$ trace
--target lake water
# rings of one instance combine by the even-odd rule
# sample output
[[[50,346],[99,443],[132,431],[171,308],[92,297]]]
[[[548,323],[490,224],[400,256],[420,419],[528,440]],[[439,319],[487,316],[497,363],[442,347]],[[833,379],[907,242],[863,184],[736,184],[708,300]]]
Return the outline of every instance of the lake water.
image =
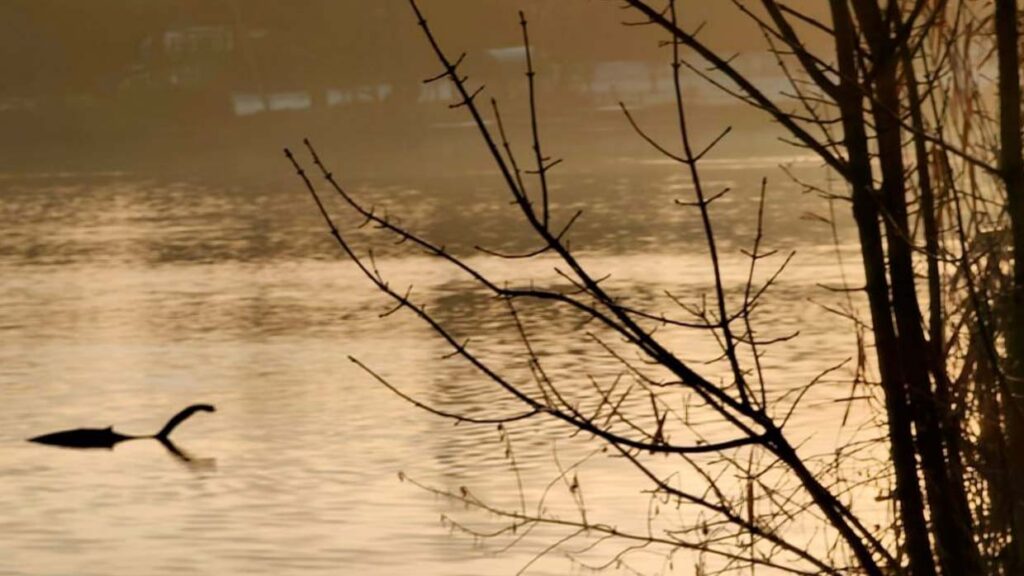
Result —
[[[225,181],[148,178],[130,174],[62,174],[0,178],[0,524],[0,575],[359,574],[514,575],[566,532],[539,529],[509,549],[512,538],[479,539],[452,530],[443,515],[486,530],[499,526],[494,517],[467,509],[400,480],[399,472],[424,484],[458,492],[462,487],[499,505],[518,506],[518,484],[495,426],[456,425],[418,410],[387,391],[347,358],[354,356],[418,399],[446,409],[495,415],[519,410],[502,391],[457,360],[421,322],[406,312],[379,318],[391,305],[336,250],[299,182],[286,178],[251,186]],[[841,305],[845,296],[817,286],[842,284],[830,229],[812,215],[828,216],[828,204],[786,179],[774,165],[787,160],[806,179],[822,182],[823,170],[810,160],[766,158],[712,161],[703,174],[712,190],[728,186],[734,191],[714,205],[730,289],[741,287],[747,264],[740,252],[753,237],[761,175],[769,175],[766,247],[798,253],[756,319],[768,336],[800,330],[799,338],[774,348],[764,362],[774,395],[782,394],[855,353],[852,327],[818,305]],[[668,166],[625,159],[596,170],[559,173],[552,198],[558,221],[584,207],[571,244],[598,276],[610,273],[607,288],[653,310],[673,311],[665,290],[690,303],[711,290],[699,219],[694,211],[672,203],[693,193],[687,179]],[[470,173],[409,181],[366,179],[348,183],[353,192],[505,282],[556,283],[553,260],[496,261],[473,251],[476,244],[513,252],[533,247],[494,175]],[[501,307],[458,271],[365,230],[351,231],[357,242],[374,244],[377,264],[399,286],[414,283],[414,297],[459,335],[478,334],[474,347],[499,368],[517,377],[525,375],[523,355]],[[528,309],[527,325],[551,373],[569,389],[586,384],[586,374],[607,382],[623,368],[586,342],[577,318],[560,310]],[[597,444],[547,420],[510,426],[513,449],[529,507],[563,468],[590,454]],[[621,461],[596,453],[580,467],[578,475],[592,520],[622,527],[643,525],[649,511],[648,484]],[[194,460],[182,463],[155,441],[128,442],[111,451],[76,451],[26,443],[28,437],[65,428],[113,426],[124,433],[152,434],[172,413],[195,401],[216,404],[217,413],[195,415],[172,437]],[[826,451],[849,432],[841,427],[850,373],[841,371],[811,394],[790,429],[807,454]],[[717,356],[713,342],[694,334],[665,334],[683,358],[696,362]],[[578,569],[563,552],[584,548],[579,542],[528,565],[527,574],[565,574]],[[845,205],[839,205],[841,243],[851,284],[860,278]],[[606,563],[626,545],[606,543],[577,557],[581,563]],[[662,566],[657,556],[642,551],[628,558],[629,566]],[[671,564],[678,574],[693,574],[694,557],[681,553]],[[696,365],[711,377],[724,374],[722,364]],[[855,404],[852,427],[867,411]]]

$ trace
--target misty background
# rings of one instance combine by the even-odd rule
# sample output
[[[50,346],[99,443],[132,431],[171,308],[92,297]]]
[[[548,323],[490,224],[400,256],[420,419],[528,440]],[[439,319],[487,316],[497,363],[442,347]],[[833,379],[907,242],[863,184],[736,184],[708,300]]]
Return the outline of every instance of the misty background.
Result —
[[[474,134],[461,113],[447,109],[453,95],[449,82],[421,83],[439,70],[405,1],[308,0],[299,3],[276,0],[16,0],[0,3],[0,170],[7,172],[209,170],[223,173],[260,171],[281,148],[309,135],[333,157],[346,159],[353,170],[433,170],[439,162],[475,160]],[[611,0],[426,0],[422,7],[448,51],[469,53],[463,70],[499,101],[511,130],[525,126],[525,59],[516,10],[524,10],[530,23],[542,118],[549,149],[572,158],[597,159],[631,150],[649,154],[628,127],[617,105],[622,100],[657,132],[657,125],[670,123],[672,93],[668,51],[653,28],[622,25],[629,15]],[[738,63],[774,95],[786,87],[759,31],[728,2],[689,2],[681,14],[691,30],[708,20],[701,37],[724,52],[736,52]],[[766,124],[761,116],[688,73],[683,87],[691,107],[711,111],[694,115],[696,131],[721,129],[726,123],[748,130],[746,136],[725,143],[743,154],[777,147],[773,137],[756,137]]]

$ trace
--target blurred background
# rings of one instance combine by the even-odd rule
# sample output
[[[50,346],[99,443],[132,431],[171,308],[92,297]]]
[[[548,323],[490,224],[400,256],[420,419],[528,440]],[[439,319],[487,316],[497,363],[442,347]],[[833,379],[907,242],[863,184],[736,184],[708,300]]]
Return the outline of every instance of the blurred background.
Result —
[[[464,116],[445,109],[454,94],[446,81],[425,85],[420,81],[440,71],[405,2],[397,0],[371,2],[311,0],[296,3],[277,0],[8,0],[0,6],[0,171],[209,169],[222,172],[256,170],[283,145],[308,135],[357,164],[373,163],[379,169],[403,169],[441,141],[462,138]],[[618,101],[637,109],[668,109],[672,99],[668,49],[657,45],[662,38],[649,27],[623,26],[632,16],[615,2],[600,0],[427,0],[421,3],[442,42],[452,54],[469,53],[464,71],[502,102],[511,125],[522,123],[525,58],[516,11],[524,10],[531,23],[542,116],[553,144],[571,145],[576,158],[603,154],[602,142],[641,146],[625,132]],[[727,2],[690,2],[682,8],[682,17],[692,29],[705,22],[701,38],[728,54],[771,95],[786,87],[757,27]],[[693,115],[701,129],[708,119],[749,128],[764,125],[759,115],[691,74],[683,82],[690,105],[708,110],[708,114]],[[419,171],[445,156],[428,156],[414,167]],[[813,15],[825,9],[818,3],[803,1]]]

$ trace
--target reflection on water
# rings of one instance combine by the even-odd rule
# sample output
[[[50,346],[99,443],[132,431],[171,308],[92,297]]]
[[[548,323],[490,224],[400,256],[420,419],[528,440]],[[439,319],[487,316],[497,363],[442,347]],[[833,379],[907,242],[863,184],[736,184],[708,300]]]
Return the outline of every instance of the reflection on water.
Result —
[[[346,358],[355,356],[422,400],[447,408],[494,413],[517,409],[498,389],[455,360],[441,360],[447,349],[411,316],[377,317],[389,307],[338,254],[295,182],[249,187],[111,177],[0,180],[0,445],[0,574],[241,574],[339,573],[512,574],[557,536],[541,531],[509,551],[449,534],[437,519],[461,511],[398,480],[398,471],[444,488],[471,487],[475,494],[514,506],[519,496],[494,427],[457,426],[416,411],[377,385]],[[553,207],[564,218],[583,208],[572,242],[588,265],[610,275],[609,287],[637,305],[664,309],[666,288],[679,298],[698,298],[709,286],[698,218],[672,202],[691,191],[686,180],[659,166],[642,166],[645,177],[583,173],[564,178]],[[801,339],[777,348],[764,361],[783,393],[851,354],[849,329],[813,305],[841,297],[814,286],[841,283],[828,228],[806,215],[828,208],[781,177],[770,186],[767,234],[773,247],[799,250],[795,263],[759,314],[766,333],[801,331]],[[513,252],[533,249],[492,175],[467,175],[405,184],[379,181],[352,183],[358,194],[502,280],[552,279],[552,261],[487,261],[473,246]],[[385,242],[374,245],[378,264],[399,283],[415,281],[415,294],[458,334],[484,331],[480,352],[515,374],[524,372],[516,338],[491,298],[438,262]],[[54,429],[116,425],[125,434],[152,432],[171,409],[198,401],[216,404],[217,415],[189,422],[173,438],[206,465],[179,467],[158,442],[131,442],[101,453],[47,449],[22,440]],[[735,256],[725,271],[728,284],[740,287],[747,269],[738,251],[752,238],[762,167],[725,163],[709,168],[710,186],[734,189],[714,206],[725,253]],[[614,374],[621,367],[567,336],[579,329],[577,318],[563,310],[530,310],[528,326],[552,375],[566,379]],[[529,422],[513,430],[512,437],[527,493],[536,495],[554,476],[553,457],[573,463],[593,447],[549,424]],[[627,526],[646,517],[647,503],[634,472],[600,455],[584,467],[590,506],[606,523]],[[792,426],[815,447],[828,450],[849,389],[839,386],[820,390],[809,401],[829,408],[808,411]],[[704,360],[715,355],[714,343],[681,335],[670,339],[685,359]],[[556,556],[533,565],[534,574],[564,574],[566,561]],[[796,168],[816,179],[819,170],[809,165]],[[362,242],[373,232],[365,229],[352,232]]]

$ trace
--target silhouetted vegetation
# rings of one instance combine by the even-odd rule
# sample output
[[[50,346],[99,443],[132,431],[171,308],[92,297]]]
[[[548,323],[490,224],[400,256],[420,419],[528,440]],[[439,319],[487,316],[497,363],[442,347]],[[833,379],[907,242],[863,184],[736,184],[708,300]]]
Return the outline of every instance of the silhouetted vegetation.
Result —
[[[677,525],[651,513],[648,532],[631,533],[589,520],[578,480],[564,483],[578,505],[578,518],[493,506],[467,490],[441,494],[508,520],[507,534],[549,524],[567,529],[565,540],[617,539],[626,554],[635,547],[697,550],[713,569],[736,571],[757,565],[800,574],[1016,575],[1024,572],[1024,351],[1024,259],[1013,256],[1024,251],[1024,153],[1022,141],[1018,2],[829,0],[826,16],[803,12],[772,0],[734,4],[735,15],[755,22],[791,89],[781,96],[761,89],[733,60],[702,42],[698,24],[680,17],[681,3],[625,0],[638,25],[659,27],[670,39],[678,141],[665,143],[652,137],[623,103],[626,120],[642,138],[686,173],[695,194],[681,203],[699,217],[708,254],[709,298],[694,303],[669,296],[676,310],[640,309],[589,269],[571,245],[572,227],[581,213],[562,213],[553,207],[552,170],[559,164],[543,145],[536,77],[526,19],[522,18],[531,147],[527,157],[516,156],[499,109],[462,71],[463,57],[447,53],[414,1],[411,5],[442,70],[432,81],[453,83],[459,95],[457,106],[475,123],[510,197],[539,243],[535,252],[509,255],[480,246],[481,259],[460,257],[350,194],[307,142],[310,159],[330,189],[369,226],[430,255],[476,282],[507,308],[509,325],[519,334],[526,373],[500,372],[468,334],[456,334],[416,299],[414,289],[393,286],[370,254],[355,246],[298,160],[288,153],[340,247],[376,288],[429,325],[461,359],[506,391],[522,408],[515,415],[443,410],[406,395],[377,368],[361,365],[373,378],[422,409],[460,423],[514,427],[537,417],[561,421],[569,433],[586,435],[635,467],[660,501],[693,513]],[[709,189],[701,180],[701,164],[719,141],[692,142],[680,77],[696,74],[771,117],[789,132],[793,145],[810,150],[847,185],[841,192],[807,184],[808,189],[850,208],[857,228],[864,286],[834,287],[852,294],[847,307],[835,311],[856,333],[854,384],[864,394],[857,410],[878,410],[880,440],[838,447],[830,459],[810,458],[796,444],[785,426],[809,388],[842,366],[822,366],[818,379],[787,386],[785,371],[763,369],[764,350],[791,337],[758,327],[757,311],[789,260],[764,247],[763,192],[745,280],[739,288],[726,282],[714,224],[714,203],[728,192]],[[547,307],[561,307],[580,320],[577,346],[596,348],[621,367],[615,374],[552,375],[525,317]],[[488,275],[485,259],[541,259],[556,271],[546,284],[510,285]],[[718,362],[699,367],[682,359],[679,343],[710,336],[721,346]],[[865,476],[848,474],[872,448],[889,455]],[[869,510],[878,492],[891,506],[889,513]],[[697,423],[711,418],[719,425],[711,435]]]

